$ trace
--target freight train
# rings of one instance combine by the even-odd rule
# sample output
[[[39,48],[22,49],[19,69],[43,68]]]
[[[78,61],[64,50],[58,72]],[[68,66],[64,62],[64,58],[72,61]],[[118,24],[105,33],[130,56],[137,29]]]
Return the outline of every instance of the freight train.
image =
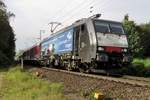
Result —
[[[41,41],[39,44],[32,47],[24,51],[22,58],[26,61],[36,61],[41,63],[42,64],[46,65],[60,68],[64,68],[68,70],[78,69],[81,71],[89,71],[93,69],[110,68],[115,65],[120,67],[121,66],[130,64],[131,60],[132,60],[128,49],[128,44],[127,35],[124,30],[122,23],[114,21],[99,19],[100,14],[96,14],[96,15],[86,18],[81,19],[75,22],[71,25],[62,29],[59,31],[51,35],[47,38]]]

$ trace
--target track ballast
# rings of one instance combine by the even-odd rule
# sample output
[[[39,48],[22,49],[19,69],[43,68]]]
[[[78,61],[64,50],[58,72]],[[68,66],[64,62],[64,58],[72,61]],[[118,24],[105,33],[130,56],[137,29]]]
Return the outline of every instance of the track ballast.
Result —
[[[88,74],[76,72],[66,71],[67,70],[56,69],[43,67],[41,68],[33,68],[32,70],[33,72],[37,72],[37,71],[41,72],[46,79],[53,82],[60,82],[64,84],[65,92],[66,93],[80,93],[81,92],[85,94],[88,94],[96,90],[100,90],[102,92],[106,95],[110,94],[110,97],[115,98],[113,99],[119,98],[122,100],[149,100],[150,96],[150,83],[149,78],[145,78],[135,77],[126,76],[117,78],[115,77],[111,77],[99,75]]]

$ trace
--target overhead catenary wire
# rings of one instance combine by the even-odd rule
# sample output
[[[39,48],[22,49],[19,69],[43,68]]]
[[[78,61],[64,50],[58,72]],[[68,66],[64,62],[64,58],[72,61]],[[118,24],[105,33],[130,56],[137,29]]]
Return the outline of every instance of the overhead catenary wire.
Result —
[[[66,11],[62,16],[61,14],[61,20],[65,20],[63,19],[62,18],[65,18],[67,14],[67,16],[71,15],[69,14],[73,12],[78,8],[80,8],[80,6],[82,6],[87,3],[84,3],[88,0],[84,0],[77,5],[70,8],[69,7],[69,11]],[[57,20],[59,20],[58,18]]]
[[[108,0],[101,5],[100,4],[101,8],[100,8],[98,4],[100,3],[98,3],[95,5],[93,5],[93,12],[94,14],[99,13],[103,14],[104,12],[101,11],[105,10],[103,9],[108,7],[110,3],[109,4],[110,0]],[[86,14],[82,14],[82,16],[84,16],[89,12],[84,13]]]
[[[66,2],[67,3],[62,7],[58,10],[58,11],[54,13],[52,18],[50,19],[54,19],[55,17],[55,20],[57,16],[58,18],[58,14],[62,13],[64,9],[68,8],[70,6],[66,6],[66,4],[68,5],[70,5],[74,2],[70,2],[71,1],[69,0],[69,2]]]
[[[61,14],[62,12],[65,11],[64,9],[68,8],[68,7],[70,7],[70,6],[67,6],[66,5],[62,7],[61,9],[59,9],[59,11],[54,14],[56,16],[52,17],[53,20],[55,18],[57,21],[61,19],[62,20],[62,17],[63,19],[67,19],[65,18],[66,15],[68,16],[68,15],[72,15],[70,13],[73,13],[74,12],[74,9],[76,11],[76,9],[80,8],[81,5],[83,7],[84,4],[86,4],[85,1],[87,1],[87,0],[84,0],[81,3],[79,3],[79,5],[76,6],[71,6],[71,8],[70,8],[69,12],[67,11],[67,13],[69,13],[68,15],[66,14],[66,12],[63,15],[61,15],[61,17],[57,18],[57,16],[60,16],[56,14]],[[110,4],[108,1],[110,0],[106,1],[107,2],[107,5],[106,6],[101,5],[103,8],[106,8],[106,6],[108,6]],[[94,9],[96,10],[95,8],[96,8],[97,5],[94,4],[92,5],[91,6],[94,6]],[[66,3],[68,5],[72,4],[73,2],[68,2]],[[90,7],[90,5],[85,5]],[[106,4],[105,2],[103,4]],[[92,0],[94,2],[94,0]],[[91,4],[93,3],[91,2]],[[97,4],[99,4],[98,2]],[[81,12],[81,10],[79,10]],[[99,0],[96,1],[99,1]],[[88,3],[88,2],[87,2]],[[102,9],[102,8],[101,8]],[[86,10],[86,9],[85,9]],[[63,10],[63,11],[62,11]],[[71,17],[72,17],[72,16]]]
[[[74,15],[77,14],[78,12],[74,13],[71,17],[69,17],[69,19],[72,19],[72,18]],[[95,3],[97,3],[97,2],[93,3],[92,5],[90,5],[91,3],[88,5],[87,6],[95,6]],[[86,10],[86,9],[83,9],[82,11],[85,11],[86,10],[87,12],[85,12],[87,14],[89,11]],[[64,22],[68,20],[67,18]],[[81,14],[84,14],[84,13],[81,13]],[[105,4],[105,3],[104,3]],[[90,7],[89,7],[90,8]],[[81,10],[80,10],[81,11]]]
[[[87,9],[83,9],[84,8],[89,8],[89,7],[93,2],[95,0],[91,0],[93,1],[86,3],[79,8],[78,8],[74,11],[69,14],[70,15],[72,15],[67,17],[68,18],[64,18],[66,19],[61,22],[64,24],[69,21],[71,20],[69,19],[75,19],[76,13],[81,12],[83,12],[85,10],[87,11]],[[79,15],[81,15],[80,13]],[[77,15],[77,17],[78,17],[78,16]]]
[[[66,15],[66,11],[63,16],[62,14],[61,17],[57,18],[56,19],[56,15],[50,19],[54,19],[54,17],[56,21],[57,19],[57,22],[61,22],[58,20],[62,20],[62,17],[64,19]],[[80,5],[81,5],[87,0],[83,0],[80,4],[79,2],[79,5],[75,6],[71,6],[73,8],[69,8],[73,10],[74,9]],[[68,7],[70,6],[68,6],[66,6],[62,8],[56,13],[55,14],[59,13],[57,14],[59,14],[63,11],[61,10],[64,9]],[[68,3],[68,4],[72,4],[70,3],[72,2]],[[71,11],[70,9],[69,11]],[[60,28],[59,26],[58,28]],[[66,10],[64,10],[64,11],[65,11]],[[68,11],[67,10],[67,12],[68,12]],[[62,25],[63,27],[63,24]]]
[[[104,2],[100,3],[99,1],[100,0],[94,1],[96,0],[90,0],[92,1],[89,0],[89,2],[85,2],[88,0],[84,0],[81,2],[76,6],[71,7],[68,12],[67,10],[63,15],[60,16],[62,17],[56,18],[55,16],[55,18],[57,21],[60,20],[59,22],[61,22],[63,26],[64,27],[67,22],[69,23],[74,20],[71,19],[77,20],[78,17],[79,19],[79,17],[75,15],[79,15],[80,17],[84,16],[84,17],[88,17],[86,15],[90,16],[89,15],[90,6],[91,7],[93,7],[93,14],[98,8],[96,7],[100,4],[101,4],[101,9],[105,8],[104,5],[107,4],[107,5],[110,3],[107,3],[111,0],[108,0]],[[62,12],[60,8],[60,11],[56,12],[59,14]],[[70,6],[66,6],[65,8],[69,7]],[[81,14],[78,14],[79,13]]]
[[[69,14],[69,16],[66,18],[65,19],[67,19],[73,17],[74,14],[76,14],[75,12],[82,12],[82,9],[88,6],[89,7],[94,2],[94,0],[91,0],[90,2],[87,2],[87,3],[83,3],[84,4],[78,5],[79,7],[76,8],[71,10],[70,10],[70,12],[67,12],[67,14]],[[84,9],[85,11],[86,9]],[[63,21],[65,21],[64,19]],[[70,15],[72,15],[70,16]]]
[[[83,12],[83,11],[86,11],[85,13],[82,13],[80,15],[83,15],[84,14],[84,15],[87,14],[87,15],[90,15],[88,14],[89,13],[89,10],[86,9],[83,9],[83,8],[88,7],[90,9],[91,6],[92,6],[95,8],[97,6],[97,4],[100,4],[98,2],[93,2],[93,0],[91,2],[88,3],[89,4],[81,7],[80,7],[80,9],[78,9],[78,10],[74,11],[74,13],[72,13],[72,16],[67,17],[62,23],[64,23],[70,21],[70,19],[73,19],[74,16],[77,15],[77,14],[79,11],[81,12],[81,11]],[[102,7],[103,7],[103,5],[105,5],[107,3],[109,4],[108,2],[109,0],[103,3],[102,3]],[[75,13],[75,12],[77,12]],[[83,9],[83,10],[82,9]]]

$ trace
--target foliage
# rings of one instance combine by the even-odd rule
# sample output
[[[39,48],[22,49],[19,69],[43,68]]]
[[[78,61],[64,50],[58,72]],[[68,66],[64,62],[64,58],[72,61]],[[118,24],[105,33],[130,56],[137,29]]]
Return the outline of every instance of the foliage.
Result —
[[[133,56],[138,57],[150,57],[150,51],[149,53],[150,49],[150,22],[148,23],[143,24],[139,25],[137,25],[134,21],[130,20],[129,21],[129,16],[127,15],[125,15],[123,22],[124,27],[126,32],[127,32],[128,36],[129,48],[133,55]]]
[[[142,51],[142,46],[139,44],[141,44],[140,33],[138,32],[136,23],[134,21],[130,21],[129,18],[129,16],[127,15],[125,15],[123,22],[124,27],[126,32],[128,35],[129,48],[133,55],[134,56],[139,56]]]
[[[5,74],[3,74],[2,88],[0,90],[0,97],[1,95],[4,100],[64,100],[66,99],[62,93],[63,93],[63,85],[59,83],[49,83],[46,81],[39,79],[27,72],[23,72],[19,67],[14,67],[5,72]]]
[[[126,75],[130,75],[144,77],[150,77],[150,58],[144,59],[139,58],[135,58],[133,61],[131,66],[127,67],[123,67],[120,71],[120,73],[122,73]]]
[[[142,59],[137,58],[133,60],[132,64],[135,64],[133,65],[137,64],[141,64],[146,68],[150,68],[150,58]]]
[[[14,16],[14,14],[10,12],[7,12],[5,4],[0,0],[0,65],[8,65],[12,63],[14,59],[15,53],[15,37],[12,27],[10,26],[9,19],[10,17]]]
[[[150,49],[150,21],[149,23],[143,24],[142,24],[139,26],[140,28],[139,32],[140,31],[141,45],[143,48],[143,56],[146,57],[150,57],[150,51],[149,53]]]
[[[0,0],[0,9],[3,9],[7,6],[2,2],[4,1]]]

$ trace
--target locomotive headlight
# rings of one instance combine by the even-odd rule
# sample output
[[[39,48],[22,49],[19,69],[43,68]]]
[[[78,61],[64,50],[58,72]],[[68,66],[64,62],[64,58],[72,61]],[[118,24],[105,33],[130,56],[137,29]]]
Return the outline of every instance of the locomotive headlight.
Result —
[[[123,51],[121,52],[127,52],[127,49],[125,48],[121,50]]]
[[[98,47],[99,52],[100,51],[103,51],[105,49],[102,47]]]

